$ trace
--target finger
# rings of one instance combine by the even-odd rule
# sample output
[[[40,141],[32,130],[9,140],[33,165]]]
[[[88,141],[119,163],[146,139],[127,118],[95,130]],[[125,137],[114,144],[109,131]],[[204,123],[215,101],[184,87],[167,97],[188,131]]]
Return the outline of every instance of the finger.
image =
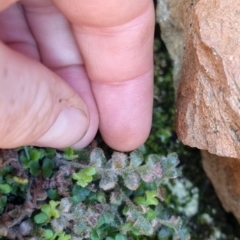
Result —
[[[74,91],[56,75],[39,63],[26,57],[7,47],[2,43],[0,43],[0,106],[0,119],[1,123],[0,128],[0,148],[12,148],[24,145],[28,145],[35,143],[39,145],[55,147],[67,147],[83,137],[88,127],[88,119],[86,106]],[[83,123],[80,126],[79,122]]]
[[[79,51],[78,46],[74,37],[69,23],[66,19],[52,3],[50,0],[24,0],[20,2],[23,3],[25,15],[32,33],[38,45],[39,53],[43,64],[52,70],[67,82],[79,94],[86,104],[89,111],[89,119],[90,123],[89,128],[85,135],[78,144],[78,148],[82,148],[88,145],[93,139],[97,132],[99,119],[96,105],[86,71],[83,65],[83,61]]]
[[[72,23],[74,32],[85,63],[99,111],[100,117],[100,131],[105,141],[113,148],[124,151],[132,150],[142,144],[148,136],[151,127],[152,105],[153,83],[153,59],[152,54],[154,23],[154,13],[153,2],[150,0],[144,0],[139,2],[132,0],[117,0],[113,1],[107,0],[97,1],[73,0],[69,1],[59,0],[52,0],[56,5]]]
[[[59,136],[65,131],[63,127],[66,123],[71,121],[71,117],[74,118],[75,114],[71,109],[63,111],[63,115],[56,111],[56,113],[51,111],[54,110],[53,103],[53,99],[57,96],[61,98],[52,91],[56,91],[52,85],[52,77],[50,74],[50,82],[45,86],[51,89],[47,91],[53,95],[46,98],[46,90],[43,94],[41,99],[41,90],[39,90],[39,96],[38,101],[42,100],[44,108],[41,106],[42,114],[48,114],[48,116],[41,116],[49,120],[49,125],[40,125],[39,131],[43,133],[38,136],[45,134],[46,131],[44,127],[49,129],[48,133],[42,136],[38,141],[32,130],[29,136],[21,134],[22,138],[18,139],[20,135],[16,135],[14,138],[21,146],[26,140],[28,144],[33,144],[33,140],[36,145],[59,147],[65,147],[73,144],[75,139],[79,140],[82,133],[75,132],[79,127],[75,128],[75,125],[80,123],[73,120],[73,124],[72,125],[74,130],[68,130],[64,138]],[[37,50],[37,46],[31,34],[20,4],[15,4],[0,14],[0,39],[4,41],[9,47],[30,57],[39,60],[40,57]],[[13,95],[15,99],[19,98],[20,99],[24,97],[20,92],[16,93],[12,86],[18,87],[18,82],[5,87],[3,85],[2,89]],[[28,84],[33,86],[28,86],[28,89],[35,89],[39,84],[38,80],[35,76],[31,76],[30,71],[28,76],[23,80]],[[25,119],[27,124],[32,125],[31,121],[35,116],[34,108],[38,109],[40,107],[33,104],[29,112],[29,116]],[[15,62],[12,69],[13,73],[10,77],[11,82],[14,77],[14,71],[17,70],[20,72],[20,63]],[[2,144],[8,144],[9,139],[14,137],[10,135],[6,135]],[[60,85],[60,93],[64,93],[68,95],[69,89],[64,90],[64,87]],[[57,114],[59,114],[59,119],[55,121],[55,125],[50,129],[52,119],[57,118]],[[30,68],[32,64],[27,64],[22,68],[27,71]],[[19,112],[15,115],[21,115],[21,112],[24,107],[24,103],[19,109]],[[11,124],[13,120],[7,121],[6,117],[2,125],[5,126],[7,122]],[[4,108],[4,103],[8,107],[8,101],[5,95],[4,99],[7,100],[2,102]],[[61,111],[61,106],[57,103],[56,110]],[[34,98],[34,92],[30,92],[29,96]],[[69,114],[67,118],[64,118],[64,112]],[[58,130],[56,126],[60,127],[63,131],[62,133]],[[12,140],[9,147],[15,146]],[[42,71],[42,67],[35,72]],[[23,70],[22,75],[27,75]],[[81,106],[84,105],[80,99]],[[72,90],[69,93],[74,94]],[[14,53],[11,57],[14,58]],[[22,62],[25,62],[24,57]],[[18,104],[22,103],[20,100]],[[74,131],[73,135],[70,134]],[[79,114],[75,115],[79,116]]]
[[[32,35],[25,17],[21,4],[17,3],[18,4],[14,4],[6,10],[0,13],[0,40],[6,44],[9,47],[27,56],[36,60],[40,61],[40,57],[38,52],[38,48],[36,43]]]
[[[19,0],[1,0],[0,3],[0,12],[3,11],[13,4]]]

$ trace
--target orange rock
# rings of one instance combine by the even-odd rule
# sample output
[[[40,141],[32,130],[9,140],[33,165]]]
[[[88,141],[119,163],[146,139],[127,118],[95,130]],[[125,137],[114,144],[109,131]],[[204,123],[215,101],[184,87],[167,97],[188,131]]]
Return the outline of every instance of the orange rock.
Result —
[[[161,26],[162,37],[174,62],[174,83],[176,90],[176,99],[177,103],[176,112],[176,130],[180,139],[184,144],[204,150],[203,155],[203,162],[205,170],[212,182],[219,197],[222,202],[225,209],[234,213],[240,223],[240,211],[239,209],[240,199],[240,82],[240,3],[236,0],[159,0],[158,15],[158,20]]]
[[[185,24],[186,28],[184,34],[185,48],[183,52],[183,62],[177,101],[176,128],[180,139],[187,145],[207,150],[211,153],[228,157],[240,158],[240,63],[240,44],[238,43],[240,36],[240,5],[238,1],[230,0],[221,1],[215,0],[200,0],[193,8],[191,16],[188,20],[189,27]]]
[[[239,206],[240,198],[240,159],[229,158],[225,157],[220,157],[216,155],[211,154],[206,151],[202,151],[202,155],[203,165],[204,169],[212,183],[217,194],[225,210],[233,213],[240,223],[240,210]]]

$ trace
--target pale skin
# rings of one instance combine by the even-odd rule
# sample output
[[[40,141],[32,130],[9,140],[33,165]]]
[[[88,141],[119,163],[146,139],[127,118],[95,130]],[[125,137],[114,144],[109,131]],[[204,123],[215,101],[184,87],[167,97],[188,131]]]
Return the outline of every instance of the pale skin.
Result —
[[[0,148],[13,148],[24,145],[32,145],[59,148],[70,146],[77,148],[82,148],[88,145],[94,138],[98,129],[106,143],[111,147],[120,151],[129,151],[137,148],[147,139],[151,126],[153,85],[153,59],[152,55],[154,24],[154,9],[152,0],[60,0],[0,0],[0,123]]]

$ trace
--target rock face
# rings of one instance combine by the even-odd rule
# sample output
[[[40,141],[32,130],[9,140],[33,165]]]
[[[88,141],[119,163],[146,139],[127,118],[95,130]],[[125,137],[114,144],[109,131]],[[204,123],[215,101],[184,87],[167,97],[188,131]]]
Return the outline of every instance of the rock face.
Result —
[[[180,73],[182,64],[182,59],[184,44],[184,30],[183,32],[184,26],[185,4],[184,5],[185,0],[171,1],[159,0],[158,4],[157,13],[157,19],[161,25],[162,38],[164,41],[170,55],[174,63],[174,74],[173,72],[174,84],[175,90],[177,90],[179,86]]]
[[[206,151],[202,151],[202,155],[203,165],[204,169],[212,183],[219,198],[225,210],[233,213],[239,222],[240,224],[240,207],[239,209],[240,201],[240,159],[229,158],[225,157],[220,157],[216,155],[211,154]]]
[[[163,38],[174,62],[174,83],[176,91],[176,99],[177,103],[176,114],[176,130],[180,139],[184,144],[204,150],[203,155],[204,163],[204,167],[216,190],[216,191],[226,210],[233,212],[240,222],[240,210],[237,209],[240,203],[240,156],[240,40],[240,5],[239,0],[159,0],[157,17],[160,24]]]
[[[178,42],[179,60],[181,66],[181,76],[179,76],[179,86],[177,94],[177,131],[180,139],[187,145],[207,150],[211,153],[229,157],[240,158],[240,64],[239,60],[240,54],[240,6],[239,1],[233,0],[201,0],[193,2],[192,0],[165,1],[172,10],[171,14],[177,13],[176,19],[173,18],[173,24],[179,30],[174,32],[173,36],[179,32],[179,38],[184,39]]]

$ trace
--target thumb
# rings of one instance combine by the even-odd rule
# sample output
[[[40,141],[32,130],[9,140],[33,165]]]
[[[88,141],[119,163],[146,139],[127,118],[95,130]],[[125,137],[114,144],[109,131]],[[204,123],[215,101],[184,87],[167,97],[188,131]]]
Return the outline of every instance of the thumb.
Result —
[[[2,43],[0,43],[0,135],[0,148],[13,148],[24,145],[32,145],[45,146],[59,148],[70,146],[79,141],[84,135],[88,128],[89,123],[88,114],[86,106],[75,91],[69,86],[59,77],[48,69],[36,61],[28,58],[10,49]]]

